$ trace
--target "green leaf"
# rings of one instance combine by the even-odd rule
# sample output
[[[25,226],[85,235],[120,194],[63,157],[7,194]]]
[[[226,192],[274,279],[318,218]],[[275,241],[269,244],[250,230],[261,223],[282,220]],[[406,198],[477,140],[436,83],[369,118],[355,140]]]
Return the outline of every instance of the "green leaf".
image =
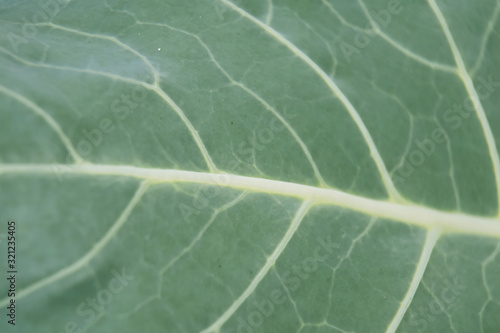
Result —
[[[429,1],[254,0],[140,1],[48,0],[39,1],[4,1],[0,6],[0,203],[2,272],[8,277],[0,280],[1,332],[284,332],[318,333],[363,332],[490,332],[500,332],[500,236],[499,195],[500,79],[500,3],[496,1]],[[15,274],[7,267],[9,237],[15,237]],[[15,221],[16,231],[9,233],[7,221]]]

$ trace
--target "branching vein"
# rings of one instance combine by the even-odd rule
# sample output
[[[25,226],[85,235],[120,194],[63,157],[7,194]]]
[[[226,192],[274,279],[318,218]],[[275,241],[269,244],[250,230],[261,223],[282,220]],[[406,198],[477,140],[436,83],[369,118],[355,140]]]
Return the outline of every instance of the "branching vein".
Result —
[[[178,115],[188,129],[192,137],[196,143],[208,167],[211,172],[217,172],[218,170],[213,161],[198,132],[182,110],[161,88],[159,84],[160,82],[160,75],[158,71],[149,60],[148,58],[131,47],[112,36],[103,35],[88,33],[62,26],[56,25],[52,23],[45,24],[46,25],[53,28],[72,33],[81,35],[92,38],[96,38],[109,41],[134,54],[142,60],[151,71],[155,82],[151,85],[145,83],[144,86],[157,93]]]
[[[51,127],[61,140],[68,151],[76,163],[80,163],[84,162],[83,158],[78,154],[76,150],[68,136],[67,136],[59,125],[50,114],[27,98],[21,95],[16,92],[5,87],[0,85],[0,92],[1,92],[16,100],[35,112],[38,115]]]
[[[490,157],[492,161],[496,182],[497,194],[497,209],[500,209],[500,160],[494,137],[484,109],[470,76],[466,69],[465,65],[445,18],[435,0],[428,0],[431,7],[441,26],[452,52],[459,71],[459,75],[463,83],[476,110],[477,115],[482,126],[489,150]]]
[[[303,203],[297,212],[292,222],[290,227],[283,238],[272,253],[267,259],[265,264],[253,279],[248,287],[218,319],[211,325],[207,328],[201,331],[201,333],[219,332],[220,328],[238,309],[243,303],[254,291],[267,274],[269,270],[274,264],[284,250],[290,240],[295,233],[311,205],[311,200],[303,202]]]
[[[439,70],[453,73],[457,73],[457,69],[454,67],[427,59],[404,46],[398,41],[394,39],[383,31],[380,28],[373,18],[368,9],[362,0],[358,0],[358,2],[367,18],[368,18],[369,22],[376,34],[396,49],[401,52],[408,57],[414,60],[435,70]]]
[[[135,207],[139,202],[146,191],[149,185],[148,181],[143,181],[136,191],[134,195],[113,225],[99,242],[98,242],[81,258],[72,264],[33,284],[26,288],[20,290],[17,294],[17,299],[20,299],[29,295],[48,285],[52,284],[74,273],[89,264],[116,235],[127,220]],[[0,301],[0,306],[4,306],[9,303],[9,298],[5,298]]]
[[[416,271],[412,280],[409,288],[402,302],[386,332],[387,333],[395,333],[408,308],[410,305],[421,281],[422,281],[423,275],[426,269],[431,256],[433,250],[438,239],[440,235],[440,228],[435,228],[428,231],[427,237],[423,249]]]

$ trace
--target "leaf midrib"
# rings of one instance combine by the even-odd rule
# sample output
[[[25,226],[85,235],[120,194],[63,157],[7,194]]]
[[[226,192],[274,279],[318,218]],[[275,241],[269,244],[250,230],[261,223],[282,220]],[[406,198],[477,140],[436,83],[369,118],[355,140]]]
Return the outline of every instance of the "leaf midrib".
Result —
[[[15,174],[50,174],[57,177],[63,181],[67,174],[74,174],[98,176],[115,176],[130,177],[147,180],[157,183],[194,183],[227,187],[263,193],[288,196],[303,199],[311,199],[314,205],[328,204],[342,207],[370,215],[402,222],[427,228],[441,227],[444,233],[459,233],[472,234],[500,238],[500,217],[483,217],[457,212],[446,212],[408,202],[403,204],[385,200],[378,200],[355,195],[331,188],[323,188],[284,181],[245,176],[225,173],[216,173],[169,169],[149,168],[126,165],[86,164],[63,165],[59,164],[8,164],[0,165],[0,173]]]

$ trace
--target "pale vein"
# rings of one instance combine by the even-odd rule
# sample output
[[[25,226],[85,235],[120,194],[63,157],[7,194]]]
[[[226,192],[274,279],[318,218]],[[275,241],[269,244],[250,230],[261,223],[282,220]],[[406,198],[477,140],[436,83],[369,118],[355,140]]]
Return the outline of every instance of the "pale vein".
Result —
[[[96,243],[84,256],[74,263],[43,279],[35,283],[24,289],[21,289],[15,298],[20,299],[44,287],[62,279],[74,273],[83,267],[89,264],[115,236],[127,220],[135,207],[138,203],[149,186],[148,182],[144,181],[140,185],[127,205],[113,225],[99,242]],[[10,302],[8,298],[4,298],[0,303],[1,308]]]
[[[38,63],[27,60],[16,55],[1,47],[0,48],[0,52],[7,54],[16,60],[26,65],[31,67],[35,67],[65,71],[67,71],[86,74],[90,75],[94,75],[106,77],[112,79],[116,81],[120,81],[132,84],[143,86],[148,89],[151,89],[149,84],[145,83],[145,82],[107,72],[100,71],[86,68],[85,69],[66,66],[62,66],[45,63]]]
[[[233,200],[219,208],[214,212],[207,223],[203,227],[189,244],[189,245],[182,250],[178,255],[167,263],[160,271],[160,277],[173,265],[177,262],[185,255],[192,250],[195,245],[201,240],[203,236],[216,220],[217,216],[221,213],[229,209],[239,203],[248,194],[245,192],[243,192]]]
[[[43,119],[52,129],[58,136],[61,140],[68,151],[76,163],[81,163],[85,161],[82,158],[77,152],[71,141],[56,121],[52,117],[49,113],[25,97],[12,90],[0,85],[0,91],[21,103],[33,111]]]
[[[484,327],[484,312],[490,302],[494,299],[492,295],[492,291],[488,283],[487,278],[487,266],[492,263],[500,252],[500,242],[496,247],[492,254],[485,259],[481,264],[482,280],[488,296],[479,313],[479,320],[482,333],[485,332]]]
[[[434,0],[428,0],[429,3],[442,28],[454,57],[456,63],[459,71],[459,75],[464,84],[467,91],[475,107],[477,115],[482,126],[487,143],[495,174],[497,194],[497,204],[499,210],[500,208],[500,160],[494,137],[484,109],[476,91],[474,85],[470,76],[466,69],[464,62],[456,44],[452,34],[444,17],[440,9]]]
[[[427,59],[404,46],[398,41],[394,39],[390,36],[380,29],[379,25],[375,22],[368,9],[362,0],[358,0],[358,2],[369,21],[369,22],[376,34],[396,49],[408,57],[414,60],[435,70],[439,70],[453,73],[457,73],[457,69],[454,67]]]
[[[498,19],[500,12],[500,2],[497,1],[496,5],[491,18],[487,25],[486,31],[482,38],[480,50],[476,62],[474,66],[471,70],[471,75],[473,78],[475,74],[480,67],[482,63],[484,58],[487,45],[492,33],[495,31],[495,25]]]
[[[214,323],[207,328],[201,331],[201,333],[218,332],[220,328],[238,309],[243,303],[255,290],[259,284],[267,274],[269,270],[274,264],[284,250],[290,240],[295,233],[311,205],[311,200],[303,202],[303,203],[297,212],[292,222],[290,227],[271,255],[267,259],[265,264],[257,274],[244,292],[233,303]]]
[[[441,232],[439,228],[435,228],[428,231],[426,241],[424,245],[422,253],[413,278],[410,284],[410,286],[402,302],[386,332],[387,333],[395,333],[399,325],[412,301],[425,272],[433,250]]]

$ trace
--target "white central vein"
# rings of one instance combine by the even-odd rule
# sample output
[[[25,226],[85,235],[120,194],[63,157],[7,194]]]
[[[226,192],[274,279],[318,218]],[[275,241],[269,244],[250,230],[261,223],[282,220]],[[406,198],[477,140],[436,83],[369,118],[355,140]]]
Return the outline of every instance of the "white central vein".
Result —
[[[112,226],[104,236],[81,258],[72,264],[41,280],[18,292],[16,298],[19,299],[24,297],[40,289],[74,273],[90,263],[91,260],[96,257],[107,244],[111,241],[127,220],[133,210],[147,190],[149,183],[143,181],[125,208]],[[9,298],[5,298],[0,301],[0,307],[3,307],[8,304]]]
[[[484,132],[493,166],[496,181],[497,197],[497,205],[500,210],[500,160],[494,137],[484,109],[474,86],[472,79],[467,71],[463,60],[452,34],[444,17],[440,9],[435,0],[428,0],[431,7],[441,26],[449,45],[458,68],[459,75],[474,105],[479,120]]]
[[[274,264],[286,247],[288,243],[296,231],[311,205],[311,200],[303,202],[303,203],[297,212],[289,228],[282,239],[273,252],[267,259],[265,264],[251,282],[244,292],[233,303],[214,323],[207,328],[201,331],[201,333],[218,332],[220,328],[238,309],[243,303],[255,290],[259,284],[267,274],[269,270]]]
[[[273,28],[262,22],[233,3],[227,0],[221,0],[221,2],[251,21],[263,29],[267,33],[291,50],[295,55],[301,59],[316,72],[339,99],[346,108],[356,124],[369,148],[372,157],[377,167],[391,199],[399,201],[404,201],[395,187],[393,182],[388,172],[381,156],[369,132],[359,114],[347,97],[330,77],[307,55],[291,42]]]
[[[419,262],[413,278],[410,284],[410,286],[396,314],[388,328],[386,333],[395,333],[397,329],[407,310],[411,303],[425,272],[433,250],[441,232],[439,228],[434,228],[429,230],[427,236]]]
[[[328,204],[343,207],[378,217],[390,219],[427,228],[442,227],[444,232],[455,232],[488,236],[500,238],[500,220],[492,218],[474,216],[456,212],[446,212],[408,203],[402,204],[389,201],[381,201],[354,195],[334,189],[321,188],[283,181],[228,174],[221,174],[169,169],[159,169],[120,165],[83,164],[79,165],[15,164],[0,165],[0,174],[4,173],[45,174],[56,176],[56,170],[64,170],[64,173],[98,176],[117,176],[132,177],[154,181],[160,183],[193,183],[222,186],[257,192],[281,195],[313,200],[315,204]]]

